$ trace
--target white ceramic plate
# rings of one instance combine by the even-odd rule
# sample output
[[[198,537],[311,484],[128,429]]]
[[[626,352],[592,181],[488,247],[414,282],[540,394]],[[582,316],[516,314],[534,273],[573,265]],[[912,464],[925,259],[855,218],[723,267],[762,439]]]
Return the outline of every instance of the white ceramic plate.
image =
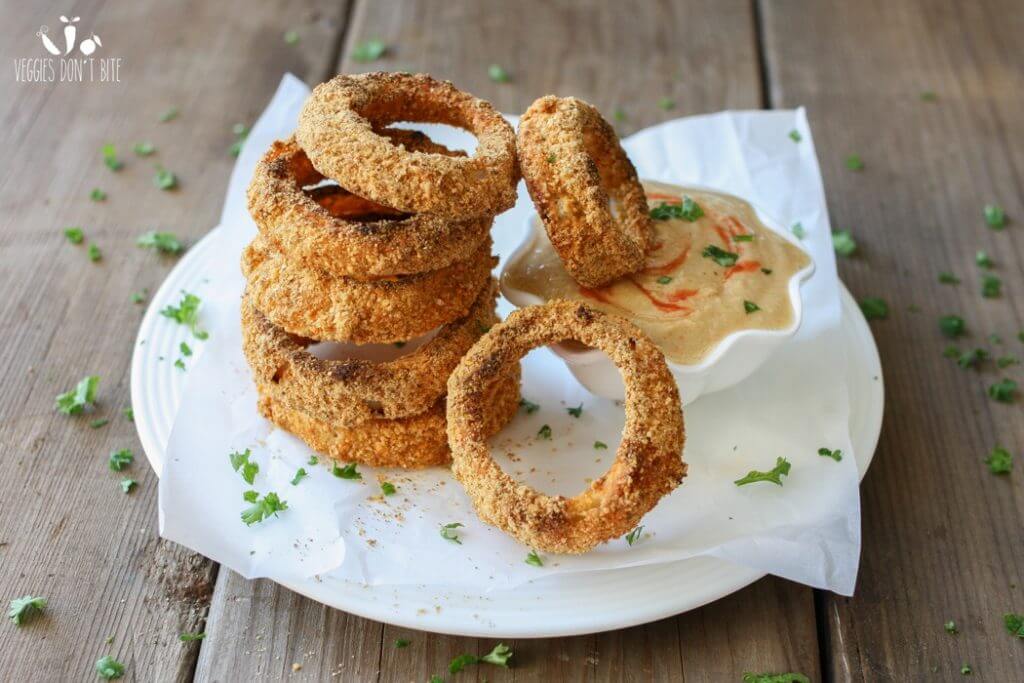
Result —
[[[698,558],[672,563],[539,579],[511,590],[476,594],[416,585],[395,587],[368,586],[331,579],[305,581],[285,586],[329,606],[367,618],[416,629],[475,637],[508,638],[568,636],[628,627],[690,610],[732,593],[760,578],[764,574],[714,558]],[[154,296],[141,325],[132,363],[131,391],[135,422],[148,460],[159,476],[173,420],[188,375],[173,367],[180,333],[176,326],[163,324],[158,311],[167,304],[177,302],[181,290],[202,292],[203,275],[224,267],[222,256],[211,248],[214,242],[209,235],[190,249]],[[861,478],[866,471],[875,450],[881,426],[884,396],[880,362],[871,332],[852,296],[842,289],[842,329],[846,341],[851,415],[850,434]]]

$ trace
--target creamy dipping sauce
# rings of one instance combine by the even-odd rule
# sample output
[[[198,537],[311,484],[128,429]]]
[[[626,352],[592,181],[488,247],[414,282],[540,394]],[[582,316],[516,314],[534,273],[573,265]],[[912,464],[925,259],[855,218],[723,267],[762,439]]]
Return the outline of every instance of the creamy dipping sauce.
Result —
[[[534,243],[504,270],[502,278],[505,287],[533,294],[545,300],[560,298],[583,300],[602,310],[626,317],[642,328],[673,362],[690,365],[699,363],[725,336],[743,329],[784,329],[793,325],[794,311],[789,296],[789,280],[810,265],[809,256],[763,224],[750,204],[731,195],[652,182],[643,182],[653,214],[670,216],[653,221],[656,237],[644,269],[596,290],[580,287],[565,270],[536,217]],[[692,202],[704,213],[692,220],[697,213]]]

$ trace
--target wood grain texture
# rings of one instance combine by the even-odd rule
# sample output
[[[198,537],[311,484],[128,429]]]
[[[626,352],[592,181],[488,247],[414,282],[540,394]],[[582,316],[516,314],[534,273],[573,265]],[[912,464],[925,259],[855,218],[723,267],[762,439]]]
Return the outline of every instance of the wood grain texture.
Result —
[[[1024,5],[1012,1],[803,2],[761,2],[770,88],[775,106],[808,106],[835,228],[850,228],[861,244],[858,256],[841,262],[841,274],[856,295],[886,297],[892,309],[889,320],[872,324],[886,370],[887,406],[880,449],[862,488],[864,548],[856,596],[850,600],[827,595],[822,600],[831,680],[953,680],[967,662],[980,680],[1021,680],[1024,650],[1002,627],[1003,612],[1024,612],[1024,544],[1024,482],[1019,471],[997,478],[982,461],[997,443],[1020,455],[1024,440],[1020,397],[1012,406],[992,401],[985,389],[1003,376],[1023,380],[1019,366],[999,370],[990,360],[977,371],[960,369],[942,353],[951,342],[939,333],[937,317],[946,314],[962,315],[971,334],[953,344],[1024,358],[1024,345],[1016,338],[1024,323],[1024,54],[1018,39],[1024,29]],[[974,254],[987,249],[1004,284],[1001,298],[982,299]],[[998,201],[1014,219],[1003,232],[987,229],[981,207]],[[844,158],[860,153],[866,166],[860,173],[845,169]],[[954,272],[962,281],[957,287],[938,283],[939,272]],[[942,629],[945,621],[954,619],[961,632],[953,637]],[[935,102],[920,99],[925,91],[937,93]],[[987,340],[992,332],[1004,338],[1001,345]]]
[[[430,72],[493,102],[504,112],[522,112],[538,96],[551,93],[576,95],[596,104],[609,118],[619,108],[626,116],[615,123],[622,134],[683,114],[731,108],[758,108],[761,100],[753,15],[750,3],[703,1],[676,3],[519,2],[360,2],[354,7],[338,71],[402,70]],[[744,671],[806,671],[815,678],[819,669],[812,591],[784,581],[768,578],[720,602],[680,617],[617,632],[571,638],[512,641],[517,666],[508,671],[489,666],[459,676],[493,681],[634,680],[739,681]],[[227,680],[282,675],[296,662],[304,667],[294,675],[319,680],[331,672],[345,680],[422,681],[446,672],[451,658],[464,653],[487,653],[495,640],[449,637],[379,624],[336,612],[268,582],[248,582],[232,572],[221,573],[197,672],[199,680]],[[381,39],[390,46],[384,58],[370,64],[354,62],[350,55],[355,46],[368,39]],[[509,83],[492,83],[487,72],[491,63],[503,66],[512,76]],[[406,649],[393,647],[399,637],[412,641]],[[676,103],[669,111],[658,105],[662,97]]]
[[[192,242],[217,222],[233,159],[228,154],[234,122],[252,122],[286,70],[314,78],[328,72],[345,7],[326,0],[296,12],[290,3],[103,1],[25,3],[3,0],[2,76],[0,86],[0,147],[5,151],[0,182],[0,335],[0,416],[0,477],[5,491],[0,502],[0,596],[41,595],[50,599],[45,615],[17,629],[7,622],[0,630],[0,680],[95,680],[94,661],[109,653],[127,665],[127,680],[190,680],[200,644],[179,642],[180,632],[202,630],[213,587],[214,564],[157,538],[157,482],[140,451],[133,426],[119,415],[128,402],[129,361],[142,308],[129,302],[131,292],[157,287],[175,261],[136,248],[135,237],[148,230],[169,230]],[[121,83],[16,83],[11,65],[16,58],[46,56],[35,34],[44,23],[60,41],[60,14],[81,15],[80,32],[94,31],[103,38],[102,54],[122,58]],[[97,408],[88,415],[69,417],[55,413],[54,398],[89,373],[101,376]],[[102,249],[103,261],[91,263],[85,245],[71,246],[61,234],[65,226],[78,226]],[[162,164],[180,177],[180,189],[164,193],[153,186],[154,165]],[[107,454],[122,447],[135,451],[136,463],[122,474],[108,470]],[[105,168],[99,149],[106,141],[115,143],[126,166],[116,174]],[[131,146],[138,141],[152,141],[158,152],[147,159],[134,156]],[[123,474],[138,479],[138,488],[126,496],[118,486]],[[281,34],[290,27],[301,32],[299,45],[285,45]],[[160,124],[160,114],[173,105],[181,110],[177,120]],[[88,195],[95,186],[108,192],[106,202],[91,202]],[[91,430],[90,419],[108,417],[110,424]]]

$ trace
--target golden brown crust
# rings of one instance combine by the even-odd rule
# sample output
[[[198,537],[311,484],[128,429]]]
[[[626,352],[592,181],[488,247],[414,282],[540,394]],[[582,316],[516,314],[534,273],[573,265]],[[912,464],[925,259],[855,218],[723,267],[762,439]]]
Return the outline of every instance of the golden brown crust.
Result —
[[[428,213],[464,220],[468,217],[493,216],[514,205],[519,174],[516,157],[514,131],[492,105],[455,88],[449,81],[438,81],[425,74],[376,72],[356,75],[340,75],[316,87],[300,112],[296,138],[317,170],[357,195],[409,213]],[[393,145],[374,130],[401,121],[450,124],[471,132],[478,140],[473,156],[457,157],[408,151]]]
[[[500,528],[530,547],[556,553],[583,553],[605,541],[627,534],[656,503],[679,484],[687,471],[681,456],[685,438],[682,410],[676,385],[660,350],[634,325],[622,318],[605,314],[579,302],[556,300],[546,304],[519,309],[484,335],[472,348],[449,379],[447,416],[454,475],[467,490],[481,519]],[[574,498],[546,495],[514,480],[492,459],[487,441],[487,406],[482,397],[511,363],[517,363],[530,349],[570,339],[604,351],[621,371],[626,387],[626,421],[617,455],[609,471]]]
[[[426,412],[415,416],[393,420],[378,419],[350,428],[314,418],[299,411],[292,410],[275,400],[264,386],[258,386],[260,396],[258,406],[260,413],[270,421],[301,439],[315,450],[333,459],[372,466],[414,469],[447,464],[451,461],[445,426],[445,399],[441,399]],[[489,434],[496,433],[513,418],[518,408],[520,371],[518,365],[500,379],[486,398],[488,418],[482,429]]]
[[[402,418],[426,412],[447,392],[447,379],[465,353],[482,334],[498,321],[495,311],[496,283],[492,280],[491,286],[483,289],[466,316],[439,328],[435,336],[411,353],[388,362],[375,362],[361,359],[325,360],[305,350],[314,341],[291,335],[273,324],[259,311],[247,294],[242,301],[242,330],[243,350],[256,382],[263,387],[264,393],[278,404],[331,424],[350,427],[373,420]]]
[[[336,206],[355,197],[342,188],[327,186],[307,193],[302,189],[324,181],[295,140],[275,141],[257,166],[248,189],[248,208],[262,235],[284,254],[310,267],[358,279],[407,274],[436,270],[470,257],[488,236],[493,218],[487,216],[462,220],[423,214],[405,214],[363,200],[363,207],[349,200],[348,207]],[[455,156],[462,155],[435,143],[418,131],[387,129],[380,133],[405,150]]]
[[[432,272],[364,281],[338,276],[293,263],[258,236],[243,252],[242,269],[248,281],[248,289],[257,307],[271,322],[292,334],[321,341],[350,341],[356,343],[388,343],[412,339],[465,315],[479,294],[487,285],[495,260],[490,254],[491,242],[489,238],[469,259]]]
[[[519,121],[518,152],[523,177],[553,246],[569,273],[584,287],[596,288],[643,267],[645,255],[653,240],[653,231],[645,194],[632,164],[622,148],[615,132],[594,107],[578,99],[546,96],[535,101]],[[616,213],[611,210],[610,199],[616,203]]]

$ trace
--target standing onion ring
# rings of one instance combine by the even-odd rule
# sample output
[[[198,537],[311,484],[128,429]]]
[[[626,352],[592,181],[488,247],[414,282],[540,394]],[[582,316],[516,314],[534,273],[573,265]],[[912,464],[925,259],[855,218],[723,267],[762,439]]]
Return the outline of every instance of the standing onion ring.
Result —
[[[688,469],[681,457],[685,436],[679,393],[661,352],[634,324],[577,302],[556,299],[544,305],[521,308],[493,328],[475,344],[449,379],[447,415],[454,476],[464,487],[480,517],[533,548],[556,553],[582,553],[607,540],[627,534],[656,503],[679,484]],[[571,339],[604,351],[621,371],[625,384],[625,425],[614,463],[606,474],[592,482],[585,491],[574,497],[548,496],[514,480],[493,460],[487,440],[488,408],[485,398],[492,385],[531,349]]]
[[[494,216],[514,205],[519,174],[516,157],[514,130],[490,104],[456,88],[449,81],[438,81],[425,74],[377,72],[357,75],[340,75],[316,87],[300,112],[296,138],[316,169],[355,194],[404,212],[434,214],[464,221],[467,217]],[[447,124],[467,130],[478,139],[473,156],[456,157],[410,151],[394,145],[376,131],[392,123],[404,121]]]
[[[523,177],[553,246],[570,275],[584,287],[597,288],[643,267],[646,253],[653,241],[653,230],[645,194],[634,167],[623,149],[615,132],[594,107],[579,99],[545,96],[535,101],[520,119],[518,135],[518,152]]]

